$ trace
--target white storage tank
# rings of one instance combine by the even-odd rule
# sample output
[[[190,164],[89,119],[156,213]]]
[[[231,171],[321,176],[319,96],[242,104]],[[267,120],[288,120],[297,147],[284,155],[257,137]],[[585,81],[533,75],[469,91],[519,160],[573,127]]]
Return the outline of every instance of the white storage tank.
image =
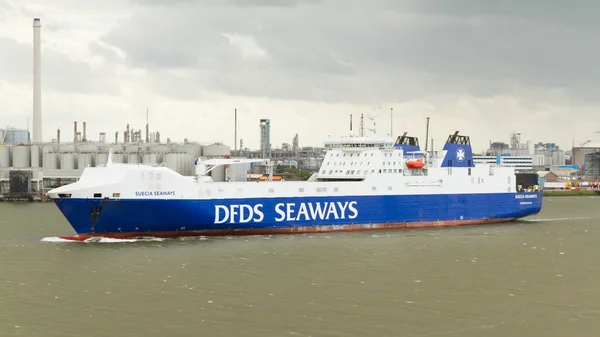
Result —
[[[162,144],[158,144],[160,145],[153,145],[149,150],[150,152],[161,153],[167,153],[171,152],[170,147],[170,146]]]
[[[91,153],[79,153],[78,158],[78,164],[77,166],[79,170],[82,170],[87,167],[92,167],[93,163],[93,154]]]
[[[30,152],[31,150],[31,167],[34,168],[39,168],[41,167],[40,162],[40,146],[38,145],[33,144],[31,147]]]
[[[60,169],[63,170],[74,170],[75,168],[75,158],[73,153],[62,153],[60,156]]]
[[[130,153],[138,152],[143,150],[137,145],[128,145],[126,146],[125,147],[125,152]]]
[[[239,182],[243,181],[247,181],[247,176],[248,172],[250,169],[250,163],[245,163],[241,164],[236,164],[230,165],[229,170],[229,175],[230,181],[235,181]]]
[[[225,166],[223,165],[219,166],[218,166],[211,171],[210,174],[214,182],[215,181],[225,181]]]
[[[45,169],[49,169],[53,170],[58,169],[58,157],[57,153],[44,153],[43,156],[43,168]]]
[[[178,154],[176,153],[169,153],[165,155],[165,161],[166,167],[177,172],[178,170]]]
[[[10,162],[11,157],[10,154],[11,150],[11,146],[4,145],[0,151],[0,167],[7,168],[11,167]]]
[[[155,153],[148,153],[143,155],[143,159],[142,163],[148,165],[152,166],[156,166],[158,162],[157,159],[157,154]]]
[[[13,147],[12,155],[13,155],[12,163],[12,167],[17,168],[27,168],[31,167],[31,150],[30,145],[17,145]]]
[[[137,153],[129,153],[127,156],[128,163],[131,164],[139,164],[140,162],[140,155]]]
[[[194,167],[193,158],[192,154],[190,154],[186,153],[185,155],[184,153],[184,167],[183,174],[187,176],[192,176],[194,173]]]
[[[98,167],[104,167],[106,164],[108,160],[108,153],[106,153],[100,152],[102,153],[97,153],[95,157],[95,166]]]
[[[83,153],[88,153],[95,152],[98,150],[98,146],[94,144],[89,144],[85,143],[78,146],[78,152]]]
[[[66,153],[70,153],[75,152],[75,146],[72,144],[61,144],[63,143],[59,144],[59,151],[56,152]]]
[[[231,154],[231,150],[230,147],[222,144],[210,144],[212,145],[208,145],[203,148],[203,155],[207,157],[224,157]]]
[[[125,157],[124,153],[113,153],[112,156],[112,162],[115,163],[125,163]]]

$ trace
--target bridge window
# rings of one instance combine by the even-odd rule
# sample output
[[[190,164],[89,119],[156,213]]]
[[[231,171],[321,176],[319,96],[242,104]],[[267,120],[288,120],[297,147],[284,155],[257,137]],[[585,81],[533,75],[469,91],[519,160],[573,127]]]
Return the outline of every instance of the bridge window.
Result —
[[[102,193],[94,193],[94,198],[101,198],[102,197]]]
[[[116,198],[120,198],[120,193],[113,193],[113,197]]]

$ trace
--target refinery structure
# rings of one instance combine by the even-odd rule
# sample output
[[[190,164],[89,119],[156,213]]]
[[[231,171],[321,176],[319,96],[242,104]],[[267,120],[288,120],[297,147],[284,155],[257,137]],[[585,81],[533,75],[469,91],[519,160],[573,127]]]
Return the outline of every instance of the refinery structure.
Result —
[[[42,198],[47,190],[76,181],[86,167],[99,167],[105,165],[111,150],[113,162],[165,166],[185,176],[193,176],[195,172],[195,162],[197,158],[205,159],[222,158],[233,156],[244,158],[271,158],[279,165],[291,166],[310,171],[316,170],[322,160],[322,148],[300,148],[297,134],[291,144],[283,144],[281,148],[272,148],[270,119],[260,119],[259,126],[261,150],[253,151],[243,147],[243,140],[240,140],[240,148],[232,151],[230,147],[221,143],[202,144],[185,140],[182,144],[173,143],[168,139],[161,143],[160,132],[151,132],[147,118],[145,134],[126,125],[122,132],[117,131],[108,140],[106,132],[101,133],[92,141],[86,132],[86,122],[79,123],[74,121],[72,133],[63,134],[62,138],[60,129],[56,131],[56,135],[52,142],[42,143],[41,60],[40,32],[41,28],[40,18],[33,19],[33,115],[32,132],[7,126],[0,130],[0,200],[17,200]],[[237,164],[230,167],[218,167],[210,172],[212,179],[216,181],[246,181],[249,173],[264,173],[264,164]],[[237,109],[235,115],[235,142],[237,146]]]

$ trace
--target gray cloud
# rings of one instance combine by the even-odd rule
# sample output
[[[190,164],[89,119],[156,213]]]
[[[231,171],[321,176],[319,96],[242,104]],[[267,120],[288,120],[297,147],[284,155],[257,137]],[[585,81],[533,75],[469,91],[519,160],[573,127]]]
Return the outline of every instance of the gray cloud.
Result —
[[[133,3],[148,6],[161,6],[186,5],[198,5],[221,6],[231,6],[252,7],[256,6],[267,7],[291,7],[303,4],[319,3],[322,0],[129,0]]]
[[[71,60],[66,56],[48,48],[42,48],[42,86],[46,89],[78,93],[109,93],[113,94],[117,92],[117,88],[107,80],[111,73],[106,69],[94,70],[87,64],[81,61]],[[18,84],[31,84],[33,80],[33,52],[31,44],[20,43],[10,38],[0,37],[0,46],[2,46],[2,53],[0,53],[0,79],[9,81]]]
[[[189,76],[182,85],[200,85],[207,89],[228,93],[324,101],[349,100],[365,102],[413,99],[438,93],[453,94],[468,92],[483,96],[525,90],[529,87],[567,90],[576,99],[597,100],[596,94],[600,83],[600,68],[595,66],[600,50],[596,40],[600,27],[590,14],[598,5],[591,3],[589,8],[554,3],[504,1],[485,6],[479,1],[416,1],[381,1],[373,3],[347,2],[343,8],[333,1],[311,2],[309,6],[284,7],[241,7],[241,1],[229,1],[227,6],[199,6],[212,1],[179,1],[183,7],[165,7],[143,6],[101,40],[124,51],[126,65],[152,70],[162,77],[161,69],[188,70]],[[266,57],[243,58],[240,47],[232,44],[225,34],[244,36],[254,41]],[[137,3],[160,4],[160,0],[146,1],[138,0]],[[256,1],[252,4],[265,5],[270,1]]]

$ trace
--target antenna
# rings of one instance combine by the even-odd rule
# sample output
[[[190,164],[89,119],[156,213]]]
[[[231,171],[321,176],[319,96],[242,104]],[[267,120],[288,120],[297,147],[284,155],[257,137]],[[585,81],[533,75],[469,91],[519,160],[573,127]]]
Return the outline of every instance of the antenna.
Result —
[[[353,129],[352,120],[352,114],[350,114],[350,131],[354,130]]]
[[[146,129],[146,143],[149,143],[149,113],[147,108],[146,120],[147,118]]]
[[[428,147],[428,141],[429,125],[430,117],[427,117],[426,120],[427,120],[426,123],[426,136],[425,151],[427,151]],[[433,141],[432,142],[433,144]]]
[[[393,137],[393,108],[391,108],[390,113],[390,136]]]
[[[360,137],[364,137],[364,114],[361,113],[360,128]]]
[[[234,151],[237,151],[237,109],[234,109]],[[242,150],[241,145],[240,146],[240,150]]]

